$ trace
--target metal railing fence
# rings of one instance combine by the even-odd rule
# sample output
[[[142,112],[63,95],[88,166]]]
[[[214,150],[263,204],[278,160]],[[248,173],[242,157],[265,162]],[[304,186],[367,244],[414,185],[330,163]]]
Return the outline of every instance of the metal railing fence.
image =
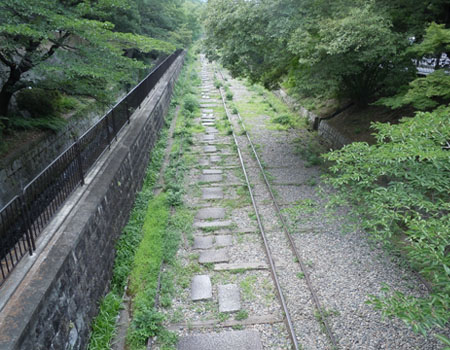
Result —
[[[111,143],[121,129],[130,122],[132,111],[138,108],[168,69],[183,50],[178,50],[167,57],[150,72],[147,76],[113,107],[95,124],[81,136],[66,150],[61,154],[24,188],[22,194],[16,196],[5,206],[0,211],[0,287],[23,256],[29,252],[30,256],[36,248],[36,239],[72,192],[80,185],[84,185],[84,177],[101,155],[110,147]]]

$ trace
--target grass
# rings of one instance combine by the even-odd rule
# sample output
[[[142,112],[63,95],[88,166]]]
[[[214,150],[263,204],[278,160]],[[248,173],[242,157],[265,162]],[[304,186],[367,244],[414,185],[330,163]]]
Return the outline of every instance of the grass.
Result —
[[[248,312],[245,310],[240,310],[236,313],[235,318],[235,320],[239,320],[238,321],[247,319],[248,317]]]
[[[169,208],[167,202],[166,194],[160,194],[149,203],[143,227],[143,238],[137,250],[130,276],[129,292],[132,297],[132,304],[133,318],[127,333],[127,341],[130,350],[139,349],[145,347],[147,339],[158,334],[162,327],[163,315],[157,312],[154,307],[160,268],[163,260],[163,247],[164,235],[169,216]]]
[[[142,189],[138,194],[128,223],[125,227],[116,245],[116,256],[114,265],[110,291],[101,301],[98,316],[92,321],[92,331],[88,348],[90,350],[105,350],[110,349],[110,344],[115,334],[115,325],[116,317],[120,309],[122,299],[122,295],[130,273],[132,269],[136,250],[143,237],[143,226],[147,210],[147,203],[153,198],[152,189],[156,182],[162,163],[167,142],[167,128],[162,133],[151,155],[151,161],[147,169]]]
[[[295,153],[299,155],[302,159],[306,161],[305,166],[308,167],[319,166],[324,164],[324,161],[321,155],[325,151],[324,147],[319,142],[318,138],[313,134],[309,136],[311,137],[306,137],[298,138],[294,140],[295,148]]]
[[[102,301],[100,311],[94,322],[92,326],[92,334],[89,345],[89,349],[109,349],[110,340],[114,337],[116,331],[115,326],[116,317],[122,301],[121,297],[113,293],[108,293]]]
[[[253,284],[254,286],[257,280],[257,277],[253,275],[249,275],[242,280],[240,284],[242,295],[243,300],[249,301],[254,299],[255,297],[254,293],[253,292]]]

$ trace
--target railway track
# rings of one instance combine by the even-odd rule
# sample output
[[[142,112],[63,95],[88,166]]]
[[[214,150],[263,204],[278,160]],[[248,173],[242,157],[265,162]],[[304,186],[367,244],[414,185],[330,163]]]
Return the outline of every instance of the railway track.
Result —
[[[288,241],[293,254],[300,267],[309,290],[316,309],[320,316],[319,318],[333,349],[338,349],[338,343],[326,318],[326,315],[311,281],[310,276],[303,260],[289,232],[285,217],[282,213],[271,186],[263,167],[259,156],[244,123],[241,115],[237,111],[238,123],[246,137],[249,145],[257,163],[266,187],[281,224],[281,227]],[[267,236],[261,218],[250,181],[248,177],[244,160],[242,156],[242,152],[233,126],[232,116],[226,103],[223,89],[221,86],[219,89],[223,105],[227,118],[231,125],[233,138],[236,145],[241,167],[244,173],[246,182],[251,198],[256,215],[258,224],[271,270],[273,278],[285,316],[285,321],[294,349],[301,349],[299,344],[286,300],[277,275],[277,271],[268,242]],[[220,69],[216,68],[220,75],[223,83],[225,79]]]

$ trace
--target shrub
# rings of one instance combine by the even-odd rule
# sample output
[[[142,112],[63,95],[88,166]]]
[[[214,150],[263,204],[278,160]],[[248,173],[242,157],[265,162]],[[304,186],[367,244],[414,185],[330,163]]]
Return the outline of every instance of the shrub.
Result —
[[[52,116],[56,115],[58,102],[61,98],[61,94],[54,90],[46,90],[38,88],[34,88],[30,89],[24,89],[20,91],[17,95],[17,103],[20,110],[25,110],[29,112],[33,117],[43,117]]]
[[[387,317],[398,317],[411,326],[413,330],[424,334],[434,328],[445,328],[449,321],[450,288],[449,277],[450,266],[449,241],[450,166],[448,144],[450,137],[449,107],[430,112],[419,112],[412,118],[404,118],[396,125],[377,123],[372,126],[376,131],[376,145],[371,145],[361,142],[355,142],[339,150],[326,154],[325,158],[335,163],[330,168],[332,174],[328,176],[327,182],[340,191],[336,199],[353,204],[351,208],[361,219],[362,227],[376,239],[403,256],[431,285],[431,293],[421,297],[405,294],[387,287],[382,289],[383,295],[371,296],[370,302]]]
[[[291,117],[287,114],[282,114],[277,116],[272,119],[273,122],[276,123],[287,126],[291,124]]]
[[[183,108],[187,111],[191,112],[192,113],[198,109],[200,107],[197,99],[194,95],[190,94],[188,94],[184,97],[183,102]]]
[[[9,127],[12,129],[23,129],[21,130],[33,129],[50,130],[55,132],[59,130],[64,127],[67,123],[67,121],[61,117],[51,116],[36,118],[28,118],[15,116],[9,119]]]

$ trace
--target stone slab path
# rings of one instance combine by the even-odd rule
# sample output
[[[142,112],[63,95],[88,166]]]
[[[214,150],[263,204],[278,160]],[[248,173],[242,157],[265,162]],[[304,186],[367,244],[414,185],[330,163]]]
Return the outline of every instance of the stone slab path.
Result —
[[[193,215],[193,236],[185,238],[186,245],[177,254],[181,270],[174,278],[178,290],[170,308],[165,310],[168,328],[176,331],[179,336],[178,349],[214,350],[229,349],[290,349],[290,342],[283,320],[283,316],[268,267],[263,247],[245,184],[232,137],[222,117],[224,111],[218,90],[213,85],[214,72],[211,65],[203,61],[200,75],[202,83],[200,113],[193,122],[204,127],[194,137],[191,153],[185,156],[193,158],[185,184],[185,200]]]
[[[180,350],[261,350],[263,349],[258,331],[229,331],[215,334],[206,334],[182,337],[179,342],[177,349]]]
[[[207,275],[198,275],[193,277],[191,291],[191,299],[194,301],[203,300],[207,300],[212,298],[212,287],[210,277]]]
[[[239,311],[241,307],[240,296],[240,292],[238,286],[235,284],[228,284],[224,285],[218,285],[219,311],[222,312],[232,312]]]

